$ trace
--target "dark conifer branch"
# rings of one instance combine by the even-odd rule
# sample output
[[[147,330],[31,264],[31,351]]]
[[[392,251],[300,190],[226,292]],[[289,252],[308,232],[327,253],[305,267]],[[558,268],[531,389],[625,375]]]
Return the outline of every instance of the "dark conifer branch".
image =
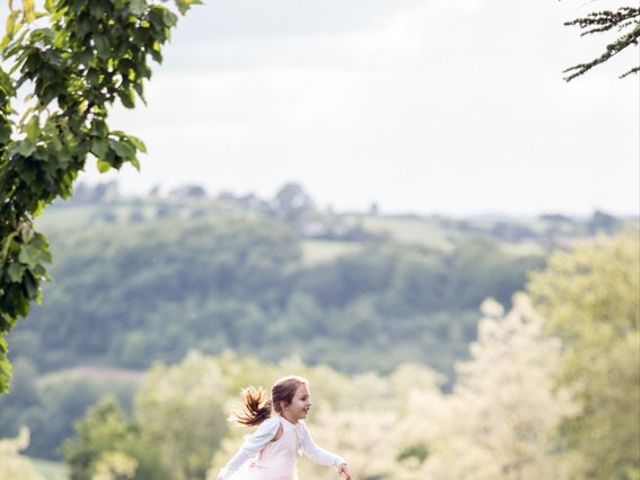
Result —
[[[565,23],[566,26],[577,26],[584,30],[580,36],[609,31],[615,28],[621,32],[631,27],[631,31],[622,34],[611,43],[606,46],[606,50],[603,54],[589,62],[577,64],[563,71],[563,73],[571,73],[563,79],[569,81],[585,73],[600,64],[605,62],[629,46],[637,46],[640,35],[640,8],[622,7],[615,11],[607,11],[593,12],[584,17],[578,18]],[[638,73],[640,66],[634,66],[618,78],[623,78],[633,73]]]

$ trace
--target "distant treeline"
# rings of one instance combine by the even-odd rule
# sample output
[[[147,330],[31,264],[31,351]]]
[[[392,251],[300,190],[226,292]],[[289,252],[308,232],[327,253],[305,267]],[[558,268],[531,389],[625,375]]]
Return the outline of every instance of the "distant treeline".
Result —
[[[478,305],[489,295],[508,305],[511,295],[525,284],[527,272],[542,265],[542,257],[512,257],[487,239],[467,239],[448,252],[384,241],[366,243],[361,250],[314,266],[303,265],[300,239],[291,228],[268,219],[228,218],[202,221],[178,220],[95,228],[84,232],[51,232],[55,262],[53,273],[55,283],[45,290],[45,300],[11,336],[15,352],[36,362],[40,370],[63,368],[94,357],[117,366],[147,368],[154,360],[177,361],[191,348],[214,354],[230,348],[241,353],[252,353],[266,359],[278,359],[284,354],[298,353],[309,363],[326,362],[345,371],[377,370],[388,371],[403,361],[420,361],[448,373],[475,334]]]
[[[253,193],[239,194],[227,191],[221,192],[214,197],[210,196],[203,186],[196,184],[187,184],[162,193],[157,185],[145,195],[133,201],[130,197],[122,196],[116,180],[92,185],[79,183],[71,199],[59,205],[64,206],[100,205],[113,207],[120,202],[130,203],[133,208],[129,210],[126,218],[119,218],[115,208],[97,209],[92,222],[110,224],[123,220],[133,223],[141,223],[147,220],[174,217],[184,212],[180,202],[191,202],[216,201],[219,208],[229,208],[244,212],[250,212],[288,224],[305,238],[352,241],[363,241],[380,239],[381,234],[363,228],[360,223],[344,222],[345,215],[334,212],[331,208],[321,211],[312,196],[298,183],[285,183],[272,198],[263,198]],[[600,233],[610,235],[620,232],[624,227],[626,220],[600,210],[595,210],[590,217],[579,218],[559,213],[546,213],[524,222],[513,218],[497,216],[478,217],[463,219],[437,217],[441,228],[464,235],[479,235],[507,242],[538,241],[554,247],[557,238],[591,236]],[[192,203],[187,209],[192,218],[201,218],[207,216],[206,208],[200,207],[194,208]],[[380,216],[380,205],[374,201],[362,215],[374,217]],[[144,204],[155,203],[154,209],[144,208]],[[410,219],[421,218],[416,215],[404,215]]]

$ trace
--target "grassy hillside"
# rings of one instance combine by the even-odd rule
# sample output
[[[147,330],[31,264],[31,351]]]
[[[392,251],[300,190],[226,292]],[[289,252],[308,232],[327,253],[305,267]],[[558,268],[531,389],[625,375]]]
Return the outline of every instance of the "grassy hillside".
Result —
[[[341,256],[353,253],[360,251],[363,247],[362,243],[338,241],[327,240],[304,240],[302,243],[302,248],[303,262],[305,266],[312,266],[331,261]]]

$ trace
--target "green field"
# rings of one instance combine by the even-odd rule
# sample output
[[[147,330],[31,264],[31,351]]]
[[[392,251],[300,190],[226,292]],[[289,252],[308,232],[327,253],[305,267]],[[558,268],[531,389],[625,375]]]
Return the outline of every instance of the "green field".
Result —
[[[141,371],[102,366],[83,366],[60,370],[41,376],[38,383],[41,387],[45,385],[60,382],[66,382],[76,380],[91,380],[104,383],[107,382],[114,384],[130,384],[135,387],[141,382],[143,374]]]
[[[303,262],[305,266],[310,266],[330,261],[342,255],[353,253],[361,249],[364,245],[360,243],[323,240],[302,240]]]
[[[354,216],[349,219],[358,223],[367,230],[377,233],[387,234],[398,243],[420,245],[443,251],[447,251],[451,249],[453,244],[445,229],[440,226],[438,220],[429,218],[398,217]]]
[[[46,480],[67,480],[69,477],[67,468],[64,463],[60,462],[55,462],[46,460],[36,459],[32,458],[31,460],[36,469],[43,475]]]

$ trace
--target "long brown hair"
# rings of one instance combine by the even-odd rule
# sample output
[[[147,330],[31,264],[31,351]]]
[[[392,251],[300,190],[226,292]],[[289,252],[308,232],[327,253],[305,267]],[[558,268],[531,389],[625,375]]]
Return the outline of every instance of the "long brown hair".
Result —
[[[286,405],[290,404],[299,386],[308,384],[307,380],[302,377],[296,376],[289,376],[280,379],[273,385],[270,399],[267,398],[266,390],[261,387],[256,388],[252,386],[242,389],[241,394],[242,396],[241,411],[232,413],[230,417],[231,420],[246,426],[257,426],[267,419],[270,418],[273,412],[281,413],[282,401]]]

